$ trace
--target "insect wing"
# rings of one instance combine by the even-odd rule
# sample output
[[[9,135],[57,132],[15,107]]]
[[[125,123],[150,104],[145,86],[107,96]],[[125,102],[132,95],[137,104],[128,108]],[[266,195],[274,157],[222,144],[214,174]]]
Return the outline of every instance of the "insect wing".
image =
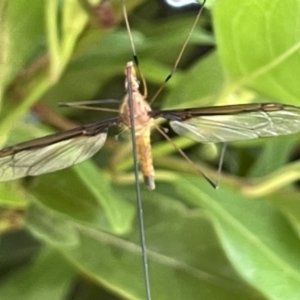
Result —
[[[93,156],[104,144],[107,136],[107,131],[110,126],[118,125],[122,120],[118,117],[94,123],[85,125],[62,132],[25,142],[12,146],[0,150],[0,181],[6,181],[28,176],[33,176],[58,170],[68,167],[81,162]]]
[[[82,136],[62,141],[39,148],[25,150],[2,157],[0,157],[0,181],[6,181],[28,176],[32,176],[55,171],[66,168],[83,161],[91,157],[102,147],[105,142],[107,134],[105,133],[100,133],[94,136]]]
[[[170,125],[175,132],[198,142],[205,143],[214,142],[232,142],[253,139],[257,138],[292,134],[300,131],[300,109],[292,106],[283,106],[279,110],[279,106],[270,104],[266,106],[262,110],[250,111],[235,113],[233,110],[232,114],[225,114],[196,116],[183,121],[170,121]]]

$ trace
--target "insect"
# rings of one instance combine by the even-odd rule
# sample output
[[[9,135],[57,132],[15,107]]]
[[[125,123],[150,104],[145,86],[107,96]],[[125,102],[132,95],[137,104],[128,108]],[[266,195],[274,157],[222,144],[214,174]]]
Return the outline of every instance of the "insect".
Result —
[[[150,141],[150,134],[154,119],[162,118],[170,122],[172,129],[179,134],[201,143],[224,143],[254,139],[262,137],[285,135],[298,132],[300,123],[300,108],[293,106],[274,103],[250,104],[204,107],[199,107],[169,110],[151,110],[150,106],[139,91],[139,85],[134,67],[132,62],[128,62],[125,69],[129,74],[124,81],[126,89],[131,88],[135,128],[135,136],[141,168],[146,186],[150,189],[155,189],[154,170],[152,160]],[[0,181],[6,181],[29,176],[34,176],[55,171],[66,168],[92,157],[105,143],[108,130],[111,126],[120,125],[130,128],[129,93],[124,98],[121,106],[119,116],[107,120],[85,125],[63,132],[17,144],[0,150]]]
[[[150,189],[154,189],[154,173],[151,161],[151,156],[149,140],[150,136],[150,128],[153,124],[153,119],[162,118],[170,122],[172,128],[180,134],[185,135],[199,142],[217,142],[226,143],[232,141],[251,139],[266,136],[274,136],[298,132],[299,124],[299,115],[300,109],[296,107],[273,103],[261,104],[250,104],[214,107],[201,107],[184,109],[152,111],[137,90],[138,85],[132,63],[128,63],[126,69],[130,76],[126,77],[127,83],[132,89],[130,95],[136,100],[134,104],[136,127],[136,137],[139,147],[145,182]],[[37,175],[65,168],[89,158],[103,146],[106,140],[107,132],[111,126],[120,125],[130,126],[127,101],[128,94],[121,108],[120,115],[114,118],[80,127],[61,133],[19,144],[0,151],[0,163],[1,169],[0,179],[9,180],[31,175]]]
[[[131,75],[132,92],[135,127],[135,135],[139,156],[141,168],[146,186],[150,189],[155,189],[154,176],[154,170],[152,162],[150,139],[150,133],[154,118],[163,118],[168,121],[175,132],[201,143],[224,143],[254,139],[262,137],[285,135],[299,132],[300,124],[300,108],[294,106],[275,103],[248,104],[191,108],[168,110],[152,110],[138,90],[139,85],[132,62],[128,62],[126,67]],[[6,181],[28,176],[33,176],[66,168],[90,158],[104,145],[109,127],[122,124],[128,128],[130,127],[128,93],[123,100],[118,117],[82,126],[63,132],[17,144],[0,150],[0,181]],[[130,83],[126,78],[125,87]]]

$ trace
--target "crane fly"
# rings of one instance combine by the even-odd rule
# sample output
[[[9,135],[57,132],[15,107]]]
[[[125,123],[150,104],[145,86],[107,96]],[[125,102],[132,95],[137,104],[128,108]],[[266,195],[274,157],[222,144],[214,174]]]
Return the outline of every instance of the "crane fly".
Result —
[[[126,68],[131,76],[124,81],[126,89],[131,85],[133,112],[135,127],[135,137],[141,169],[145,184],[150,189],[154,189],[155,185],[150,142],[150,134],[154,119],[162,118],[170,122],[171,128],[177,133],[201,143],[224,143],[254,139],[262,137],[278,136],[292,134],[300,131],[300,108],[295,106],[276,103],[265,103],[202,107],[167,110],[151,110],[150,106],[138,90],[139,86],[134,67],[132,62],[128,62]],[[77,127],[73,129],[17,144],[0,150],[0,181],[6,181],[28,176],[34,176],[55,171],[66,168],[90,158],[104,145],[109,127],[116,125],[122,125],[130,129],[129,95],[126,94],[121,105],[119,116],[102,121]]]
[[[0,150],[0,181],[7,181],[29,176],[34,176],[63,169],[79,163],[93,156],[105,143],[108,130],[111,126],[122,125],[126,128],[135,127],[133,135],[136,143],[141,169],[145,184],[150,189],[155,189],[154,172],[152,161],[150,138],[151,128],[154,124],[154,119],[161,118],[169,121],[171,128],[177,133],[201,143],[225,143],[253,139],[263,137],[285,135],[300,132],[300,108],[295,106],[276,103],[247,104],[190,108],[167,110],[151,110],[150,105],[139,91],[139,82],[132,62],[128,62],[125,69],[126,76],[125,87],[127,91],[120,108],[119,116],[102,121],[77,127],[73,129],[20,143]],[[123,2],[123,13],[133,52],[136,57],[125,6]],[[172,72],[175,70],[190,37],[189,34],[178,57]],[[205,2],[204,0],[190,32],[192,32],[201,14]],[[132,102],[132,109],[134,126],[131,126],[130,109],[130,102]],[[172,77],[170,73],[165,82]],[[88,101],[86,105],[90,105],[92,101]],[[212,183],[201,171],[208,181]],[[81,102],[83,107],[85,102]]]
[[[126,76],[125,81],[126,94],[120,107],[119,115],[113,118],[81,126],[62,132],[20,143],[0,150],[0,181],[7,181],[29,176],[34,176],[55,171],[66,168],[90,158],[104,146],[109,128],[113,126],[122,126],[129,129],[133,132],[133,140],[137,147],[140,164],[146,186],[150,189],[155,189],[154,171],[151,152],[150,135],[155,119],[162,118],[169,122],[172,129],[179,134],[201,143],[224,143],[254,139],[262,137],[278,136],[296,133],[300,131],[300,107],[276,103],[266,103],[231,105],[164,110],[151,110],[150,105],[139,91],[139,82],[132,62],[128,62],[125,69]],[[151,300],[146,246],[141,202],[137,201],[138,214],[140,225],[140,236],[144,270],[147,298]],[[78,107],[91,104],[91,102],[81,103]],[[177,61],[179,60],[183,51],[181,51]],[[127,18],[124,12],[125,21]]]

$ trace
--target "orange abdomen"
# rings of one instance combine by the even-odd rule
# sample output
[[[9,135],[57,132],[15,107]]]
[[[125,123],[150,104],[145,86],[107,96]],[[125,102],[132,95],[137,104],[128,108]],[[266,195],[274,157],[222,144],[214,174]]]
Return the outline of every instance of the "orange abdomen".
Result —
[[[144,179],[144,181],[147,187],[151,190],[155,189],[154,172],[150,140],[150,130],[139,136],[136,136],[136,142],[139,158],[139,160]]]

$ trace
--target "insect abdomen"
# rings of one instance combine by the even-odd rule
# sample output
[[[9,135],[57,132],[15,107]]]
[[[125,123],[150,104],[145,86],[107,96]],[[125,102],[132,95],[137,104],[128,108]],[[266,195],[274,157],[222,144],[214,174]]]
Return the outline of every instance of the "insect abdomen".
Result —
[[[142,174],[143,172],[144,181],[145,185],[151,190],[155,189],[154,172],[152,156],[151,152],[150,135],[150,130],[148,134],[144,134],[136,137],[136,143],[138,151],[139,158]]]

